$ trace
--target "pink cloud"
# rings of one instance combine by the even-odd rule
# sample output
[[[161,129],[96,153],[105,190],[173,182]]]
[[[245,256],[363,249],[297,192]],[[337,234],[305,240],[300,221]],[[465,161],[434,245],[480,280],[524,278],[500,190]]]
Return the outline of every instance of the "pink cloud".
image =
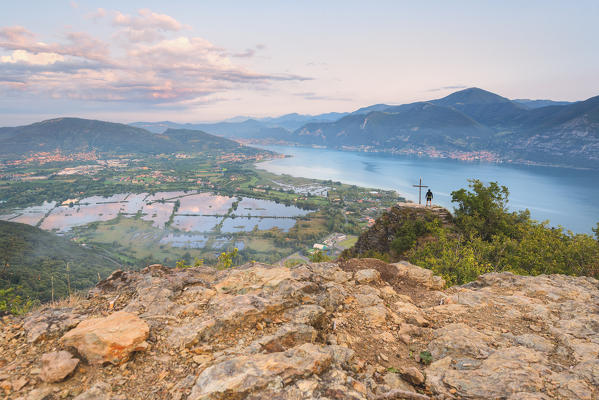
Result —
[[[240,88],[263,87],[278,81],[298,81],[306,78],[291,74],[265,74],[247,69],[233,62],[231,57],[249,57],[256,51],[250,48],[243,53],[235,54],[217,46],[204,38],[180,34],[186,27],[172,17],[143,9],[135,17],[116,12],[111,23],[116,29],[112,37],[119,39],[108,43],[83,32],[69,32],[62,43],[45,43],[36,40],[36,36],[21,26],[0,28],[0,48],[12,53],[0,58],[0,71],[5,79],[0,88],[0,93],[17,89],[38,96],[83,100],[118,101],[137,103],[190,105],[205,102],[206,98]],[[106,15],[106,10],[98,9],[91,18],[100,18]]]

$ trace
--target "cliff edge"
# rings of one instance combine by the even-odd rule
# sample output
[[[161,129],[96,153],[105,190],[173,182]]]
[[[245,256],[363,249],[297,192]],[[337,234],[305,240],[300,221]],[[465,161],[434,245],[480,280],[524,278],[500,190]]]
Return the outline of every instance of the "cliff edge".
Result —
[[[3,317],[0,334],[0,388],[8,399],[192,399],[554,399],[599,399],[599,281],[591,278],[556,275],[531,277],[502,273],[487,274],[467,285],[444,289],[444,282],[429,271],[407,263],[388,264],[375,259],[354,259],[343,262],[300,265],[290,268],[251,264],[225,271],[207,267],[172,269],[154,264],[139,272],[116,271],[90,291],[88,298],[46,306],[22,317]]]

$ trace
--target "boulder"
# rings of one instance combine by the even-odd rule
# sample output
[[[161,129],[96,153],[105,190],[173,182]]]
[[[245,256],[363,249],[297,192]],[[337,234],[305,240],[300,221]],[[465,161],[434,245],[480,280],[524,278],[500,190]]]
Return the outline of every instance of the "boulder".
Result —
[[[427,288],[435,290],[442,290],[445,286],[445,281],[441,277],[435,276],[431,270],[419,267],[405,261],[400,262],[392,265],[396,267],[398,272],[398,276],[411,280]]]
[[[305,378],[320,373],[330,366],[332,359],[332,354],[325,347],[312,344],[305,344],[287,351],[255,355],[253,356],[239,356],[209,367],[200,374],[187,400],[212,399],[222,399],[227,398],[236,399],[244,398],[251,393],[267,386],[285,383],[287,384],[301,378]]]
[[[380,274],[377,270],[373,269],[363,269],[355,272],[354,277],[355,280],[359,283],[365,284],[366,283],[375,282],[380,280]]]
[[[65,334],[61,340],[64,345],[74,347],[91,364],[102,364],[107,362],[118,364],[128,360],[131,353],[135,351],[145,350],[148,345],[146,341],[149,334],[149,328],[147,324],[134,314],[120,311],[103,318],[91,318],[83,321],[75,328]]]
[[[41,377],[44,382],[50,382],[48,383],[58,382],[64,380],[67,376],[73,372],[79,363],[79,359],[75,358],[68,351],[57,351],[59,352],[54,352],[43,354],[41,358],[42,365],[41,372]]]

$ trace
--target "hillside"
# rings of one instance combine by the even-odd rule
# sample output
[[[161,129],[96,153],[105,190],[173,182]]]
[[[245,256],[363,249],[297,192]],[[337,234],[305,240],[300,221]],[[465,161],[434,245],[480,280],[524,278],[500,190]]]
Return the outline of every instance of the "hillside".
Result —
[[[493,131],[483,126],[466,115],[454,109],[424,102],[392,108],[393,112],[381,111],[373,111],[367,114],[353,114],[333,123],[318,123],[308,124],[294,133],[295,140],[305,144],[314,144],[330,146],[373,146],[377,148],[393,148],[433,146],[443,149],[459,148],[464,149],[479,149],[487,142]]]
[[[104,255],[99,253],[92,249],[78,245],[56,235],[26,224],[0,221],[0,289],[14,288],[17,295],[43,301],[51,301],[51,281],[53,275],[55,299],[65,297],[68,293],[68,282],[69,278],[72,291],[89,288],[98,282],[98,274],[103,278],[120,265]],[[70,271],[65,270],[68,262]]]
[[[155,264],[139,272],[117,271],[93,288],[86,299],[74,299],[68,304],[44,307],[23,317],[6,317],[0,321],[0,385],[7,399],[210,399],[343,399],[366,400],[403,399],[594,399],[599,395],[599,338],[598,329],[599,281],[589,278],[558,275],[526,277],[505,273],[485,274],[469,285],[444,289],[444,280],[410,263],[387,264],[378,260],[365,259],[336,263],[305,264],[289,268],[252,264],[221,271],[208,267],[171,269]]]
[[[170,153],[180,151],[196,151],[211,148],[229,150],[242,147],[235,142],[221,138],[199,131],[185,131],[185,133],[175,130],[169,131],[162,135],[157,135],[143,129],[122,124],[75,118],[60,118],[18,127],[0,128],[0,157],[19,157],[34,152],[48,152],[59,150],[65,154],[94,151],[99,153],[116,154],[128,154],[132,153],[151,154]]]

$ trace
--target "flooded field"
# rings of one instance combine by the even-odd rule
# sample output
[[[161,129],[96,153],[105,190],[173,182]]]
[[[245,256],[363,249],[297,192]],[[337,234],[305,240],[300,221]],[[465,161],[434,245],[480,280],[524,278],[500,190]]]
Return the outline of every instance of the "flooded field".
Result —
[[[205,248],[218,249],[234,246],[240,249],[245,247],[244,242],[236,239],[234,235],[255,230],[269,230],[275,228],[285,232],[295,225],[297,218],[305,215],[309,212],[293,206],[288,206],[267,200],[242,197],[219,196],[211,193],[183,192],[136,193],[120,193],[108,197],[94,196],[78,199],[70,199],[62,204],[52,201],[37,206],[13,210],[8,214],[0,216],[0,220],[7,220],[29,224],[63,235],[80,236],[106,243],[114,242],[127,244],[134,247],[141,243],[149,249],[156,246],[189,249],[201,249]],[[142,225],[126,223],[129,220],[139,220]],[[108,223],[102,229],[91,223]]]

